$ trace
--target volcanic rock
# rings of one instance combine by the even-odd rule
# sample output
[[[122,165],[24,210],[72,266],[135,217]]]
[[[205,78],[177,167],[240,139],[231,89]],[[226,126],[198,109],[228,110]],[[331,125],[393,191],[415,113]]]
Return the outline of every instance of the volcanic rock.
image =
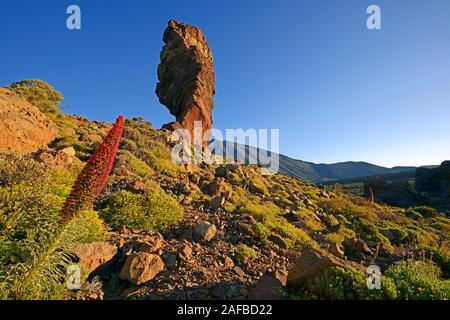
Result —
[[[287,284],[300,289],[305,283],[307,281],[321,274],[330,267],[341,267],[345,268],[348,264],[343,260],[338,258],[324,250],[320,249],[305,248],[297,258],[294,267],[289,271],[287,279]]]
[[[156,92],[160,102],[168,108],[171,114],[176,117],[176,121],[162,127],[172,131],[183,128],[188,130],[193,140],[195,121],[201,121],[202,134],[212,127],[212,110],[214,105],[213,96],[215,92],[215,77],[213,69],[213,58],[204,36],[198,28],[172,20],[170,20],[163,36],[164,46],[160,55],[161,62],[158,68],[158,76],[159,82],[156,88]],[[207,146],[209,137],[206,133],[206,141],[198,140],[201,145]]]
[[[157,255],[143,252],[139,252],[129,256],[122,269],[119,276],[122,279],[127,280],[136,285],[139,285],[148,281],[152,279],[159,273],[164,269],[164,264],[161,258]]]
[[[57,137],[59,133],[57,126],[44,114],[37,108],[21,97],[10,90],[5,88],[0,88],[0,151],[15,151],[23,154],[27,154],[36,151],[40,148],[45,146]]]
[[[104,264],[111,260],[115,256],[117,252],[117,247],[109,244],[106,242],[93,242],[95,243],[83,244],[77,244],[73,246],[72,250],[79,260],[79,263],[83,265],[91,272],[98,268],[99,266]]]
[[[215,225],[211,224],[208,222],[204,222],[198,224],[194,226],[192,231],[193,233],[194,240],[199,241],[199,240],[210,241],[215,235],[217,231],[217,229]]]

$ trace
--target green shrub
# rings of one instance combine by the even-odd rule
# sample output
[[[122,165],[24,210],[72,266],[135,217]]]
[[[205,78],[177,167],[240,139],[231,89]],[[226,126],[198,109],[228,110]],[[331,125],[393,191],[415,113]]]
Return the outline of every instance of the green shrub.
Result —
[[[252,248],[244,244],[239,244],[238,247],[237,257],[238,261],[244,264],[247,264],[248,262],[253,260],[257,258],[258,257],[258,253]]]
[[[0,153],[0,186],[11,185],[26,181],[30,181],[31,182],[40,180],[44,174],[45,168],[43,164],[37,162],[29,157],[24,157],[16,153]]]
[[[434,263],[408,260],[409,261],[401,261],[390,267],[386,270],[385,275],[393,279],[398,291],[398,295],[400,299],[415,300],[441,300],[450,298],[450,280],[441,280],[441,271]]]
[[[381,277],[381,289],[379,290],[375,289],[371,290],[367,288],[367,274],[361,271],[351,267],[345,268],[333,267],[328,269],[321,275],[314,278],[308,282],[303,293],[303,298],[306,299],[341,300],[377,300],[381,299],[386,300],[391,299],[395,299],[397,296],[396,290],[392,280],[386,277]]]
[[[104,224],[103,220],[100,219],[98,212],[91,210],[85,210],[78,215],[74,217],[74,223],[80,225],[84,226],[84,228],[81,228],[80,234],[78,242],[81,243],[88,243],[100,241],[105,241],[107,233]]]
[[[134,194],[124,190],[120,190],[111,196],[107,208],[102,212],[102,216],[108,224],[115,228],[122,226],[127,226],[132,228],[148,230],[156,230],[163,231],[180,220],[183,215],[183,210],[176,200],[167,194],[163,190],[159,189],[143,194]]]
[[[238,213],[243,213],[250,214],[256,217],[259,222],[272,232],[276,233],[285,238],[290,247],[300,247],[304,245],[308,245],[313,247],[317,245],[304,230],[296,227],[287,221],[283,216],[283,211],[276,205],[270,202],[259,203],[257,200],[246,199],[246,201],[237,209]]]
[[[252,229],[255,234],[255,236],[262,240],[267,239],[270,235],[271,233],[269,229],[263,224],[259,222],[255,222],[257,223],[253,224]]]
[[[421,206],[419,207],[415,207],[413,210],[418,213],[422,216],[426,218],[429,218],[437,216],[438,214],[437,210],[433,208],[425,206]]]
[[[411,207],[404,212],[404,215],[412,219],[417,221],[424,218],[423,217],[420,213],[419,213],[413,209]]]
[[[56,90],[46,82],[39,80],[24,80],[22,81],[13,83],[10,87],[14,91],[35,106],[39,108],[41,112],[54,115],[60,113],[58,106],[63,99],[62,94]]]
[[[118,161],[127,167],[128,169],[142,178],[146,179],[152,176],[153,174],[153,170],[143,161],[138,158],[130,152],[128,151],[120,151],[120,152],[118,156]]]
[[[431,258],[431,259],[441,270],[443,274],[443,277],[447,279],[450,278],[450,256],[449,252],[443,249],[434,247],[427,247],[423,250],[425,250],[425,254],[427,258]]]

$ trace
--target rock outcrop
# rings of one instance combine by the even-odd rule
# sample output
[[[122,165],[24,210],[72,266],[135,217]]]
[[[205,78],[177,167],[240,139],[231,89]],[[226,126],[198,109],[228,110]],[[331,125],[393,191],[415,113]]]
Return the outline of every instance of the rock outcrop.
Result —
[[[40,148],[45,146],[57,137],[59,133],[57,126],[44,114],[36,107],[12,91],[6,88],[0,88],[0,151],[15,151],[23,154],[27,154],[36,151]]]
[[[106,242],[93,242],[95,243],[83,244],[78,244],[73,247],[72,250],[79,260],[79,263],[83,265],[91,272],[95,270],[100,266],[110,261],[117,253],[117,247],[110,244]]]
[[[209,141],[194,140],[194,126],[196,121],[201,121],[202,127],[202,132],[205,136],[205,140],[210,139],[206,131],[212,127],[212,110],[214,105],[213,96],[215,92],[215,77],[213,69],[213,58],[204,36],[198,28],[172,20],[170,20],[164,33],[163,40],[165,44],[160,55],[161,62],[158,68],[158,76],[159,82],[156,88],[156,92],[160,102],[166,106],[172,115],[176,116],[176,121],[162,126],[171,131],[182,128],[187,129],[191,135],[192,142],[201,142],[204,147]]]

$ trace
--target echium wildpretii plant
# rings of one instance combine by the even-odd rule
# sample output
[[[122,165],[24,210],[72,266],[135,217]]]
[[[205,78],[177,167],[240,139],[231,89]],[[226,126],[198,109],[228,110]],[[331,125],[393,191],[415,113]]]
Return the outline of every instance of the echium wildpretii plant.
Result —
[[[86,209],[92,206],[95,199],[103,190],[107,182],[108,177],[113,165],[122,134],[124,125],[124,120],[123,116],[119,116],[115,124],[102,143],[95,151],[79,175],[66,202],[62,210],[62,218],[63,224],[75,214],[81,210]]]
[[[58,231],[48,235],[48,240],[31,253],[30,261],[18,264],[9,272],[0,278],[0,289],[7,293],[3,294],[6,298],[21,299],[39,299],[46,296],[47,292],[60,285],[65,276],[65,269],[72,263],[71,254],[71,246],[75,244],[89,226],[80,218],[83,210],[91,208],[96,197],[101,193],[105,186],[110,172],[113,166],[115,157],[123,131],[124,123],[124,116],[119,116],[114,125],[100,146],[98,146],[77,178],[61,212],[61,225]]]

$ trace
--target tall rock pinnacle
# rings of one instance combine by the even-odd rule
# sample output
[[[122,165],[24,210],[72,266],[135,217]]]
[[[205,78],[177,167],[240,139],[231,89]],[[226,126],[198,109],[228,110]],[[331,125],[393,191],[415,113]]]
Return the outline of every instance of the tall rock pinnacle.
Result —
[[[173,131],[180,128],[186,128],[190,133],[193,140],[194,122],[201,121],[203,133],[212,127],[212,110],[214,105],[213,96],[215,92],[215,78],[211,51],[207,44],[204,36],[198,28],[172,20],[170,20],[163,36],[164,46],[160,55],[161,62],[158,67],[158,76],[159,82],[156,88],[156,93],[161,103],[165,105],[176,118],[175,122],[166,124],[162,127]],[[201,143],[206,146],[208,141]]]

